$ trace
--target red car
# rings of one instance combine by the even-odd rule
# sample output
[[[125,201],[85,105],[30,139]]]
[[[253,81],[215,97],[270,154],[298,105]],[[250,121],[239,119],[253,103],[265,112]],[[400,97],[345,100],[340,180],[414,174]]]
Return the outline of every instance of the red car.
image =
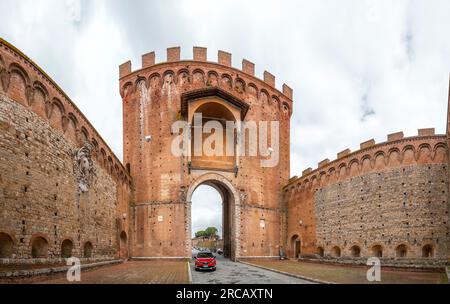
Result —
[[[197,271],[201,269],[210,270],[216,271],[216,257],[210,252],[199,252],[195,258],[195,270]]]

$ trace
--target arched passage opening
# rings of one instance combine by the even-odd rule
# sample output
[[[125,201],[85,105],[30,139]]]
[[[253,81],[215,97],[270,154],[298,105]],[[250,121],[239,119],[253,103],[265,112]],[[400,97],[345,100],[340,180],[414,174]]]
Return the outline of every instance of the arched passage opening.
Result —
[[[128,258],[128,248],[127,235],[125,231],[122,231],[120,234],[120,258]]]
[[[291,238],[291,243],[290,241],[291,246],[292,258],[294,258],[298,259],[301,255],[301,241],[298,235],[293,235]]]
[[[187,194],[187,201],[190,202],[190,220],[191,225],[189,228],[191,244],[190,249],[191,254],[195,254],[199,249],[208,248],[213,251],[221,249],[224,257],[234,260],[238,257],[237,231],[238,227],[235,214],[237,214],[236,207],[238,205],[239,195],[231,183],[220,174],[212,173],[208,173],[198,178],[190,187]],[[205,233],[202,239],[202,233],[198,234],[199,238],[195,237],[196,232],[204,231],[209,227],[213,227],[217,228],[216,236],[210,233]]]

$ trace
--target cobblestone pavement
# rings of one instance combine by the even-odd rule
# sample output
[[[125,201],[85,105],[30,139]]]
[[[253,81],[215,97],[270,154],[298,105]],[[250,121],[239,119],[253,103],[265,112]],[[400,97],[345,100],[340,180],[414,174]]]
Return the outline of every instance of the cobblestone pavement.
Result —
[[[333,265],[291,260],[280,261],[276,260],[265,260],[260,259],[256,260],[249,260],[247,262],[269,268],[290,273],[334,283],[353,284],[368,284],[373,282],[368,282],[366,274],[369,268],[368,266]],[[387,269],[381,267],[381,282],[374,282],[373,283],[398,284],[428,284],[447,283],[447,281],[445,273],[433,272],[423,272]]]
[[[217,271],[195,271],[193,262],[191,262],[192,280],[192,284],[311,284],[311,282],[299,279],[259,268],[250,266],[237,262],[233,262],[220,256],[217,256]]]
[[[80,284],[184,284],[188,283],[188,273],[185,261],[130,261],[117,265],[104,267],[92,270],[82,271],[81,274],[81,282],[77,282]],[[51,284],[73,284],[66,280],[66,276],[65,275],[58,278],[38,283]]]

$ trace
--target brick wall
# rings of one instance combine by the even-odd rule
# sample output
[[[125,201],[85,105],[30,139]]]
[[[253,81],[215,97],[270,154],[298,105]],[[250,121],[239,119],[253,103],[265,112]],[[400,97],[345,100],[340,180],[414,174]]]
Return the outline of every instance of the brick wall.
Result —
[[[394,260],[397,264],[410,263],[413,259],[415,264],[445,262],[449,254],[449,235],[450,227],[448,221],[449,204],[448,199],[448,171],[446,138],[442,135],[434,135],[434,131],[426,134],[420,131],[421,136],[406,138],[402,135],[380,145],[362,143],[363,150],[338,154],[342,157],[332,162],[324,162],[314,171],[306,171],[303,176],[292,181],[286,188],[285,200],[288,207],[288,238],[298,234],[302,243],[302,255],[306,257],[349,259],[358,259],[351,247],[358,246],[360,250],[360,257],[374,256],[374,246],[381,246],[383,259]],[[423,246],[432,246],[432,257],[423,258]],[[400,257],[397,251],[399,245],[406,246],[406,257]],[[336,257],[333,250],[337,246],[341,252],[340,257]],[[287,247],[291,246],[288,239]]]
[[[19,51],[1,39],[0,47],[0,244],[2,258],[10,258],[9,262],[31,263],[38,258],[43,262],[58,261],[62,255],[62,245],[65,240],[72,245],[71,255],[81,257],[88,256],[92,259],[109,259],[120,256],[119,249],[126,253],[126,242],[119,248],[119,236],[121,232],[128,233],[130,194],[130,177],[124,168],[92,126],[59,87],[34,63]],[[87,191],[81,191],[79,178],[80,169],[75,166],[76,160],[75,155],[88,143],[93,147],[89,158],[92,162],[92,171]],[[32,254],[32,246],[41,242],[47,243],[47,247],[38,245],[45,251]],[[92,246],[92,254],[86,254],[85,245],[89,242]]]

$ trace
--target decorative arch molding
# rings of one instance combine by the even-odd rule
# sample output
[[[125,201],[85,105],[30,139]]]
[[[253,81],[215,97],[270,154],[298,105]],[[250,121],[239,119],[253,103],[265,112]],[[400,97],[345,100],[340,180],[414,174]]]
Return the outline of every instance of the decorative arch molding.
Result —
[[[9,67],[9,72],[10,74],[15,73],[19,74],[23,79],[25,82],[25,86],[29,85],[30,81],[30,79],[27,72],[18,64],[14,62],[15,63],[11,63]]]
[[[231,214],[231,221],[229,229],[230,247],[230,255],[232,260],[236,260],[240,255],[240,244],[239,240],[240,236],[240,218],[241,206],[244,202],[246,197],[245,193],[240,193],[234,184],[222,174],[214,172],[208,172],[195,178],[189,185],[185,194],[181,194],[181,199],[184,200],[187,205],[186,218],[190,218],[191,214],[192,195],[200,185],[207,185],[216,189],[221,196],[224,204],[228,204],[228,210]],[[188,244],[186,249],[189,257],[191,253],[191,226],[187,227],[186,243]],[[228,202],[225,201],[226,197],[224,191],[228,191]]]

